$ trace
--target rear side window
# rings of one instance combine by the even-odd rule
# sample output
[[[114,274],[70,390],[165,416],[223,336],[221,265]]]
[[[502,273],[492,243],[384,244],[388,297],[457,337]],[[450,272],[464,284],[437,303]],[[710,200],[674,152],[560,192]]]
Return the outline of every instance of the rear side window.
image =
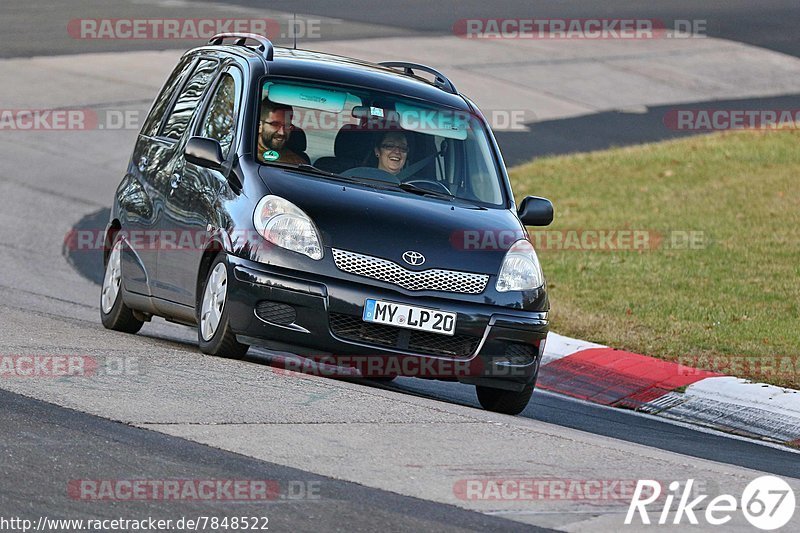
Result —
[[[223,157],[227,159],[234,138],[236,119],[236,86],[233,77],[229,74],[223,74],[209,105],[208,110],[201,126],[200,135],[217,140],[222,148]]]
[[[180,61],[164,85],[156,99],[142,129],[142,135],[151,136],[156,136],[164,114],[181,81],[193,62],[194,58],[189,56],[184,56]]]
[[[185,132],[203,94],[205,89],[213,78],[218,62],[214,60],[201,60],[182,90],[163,129],[162,136],[172,139],[179,139]]]

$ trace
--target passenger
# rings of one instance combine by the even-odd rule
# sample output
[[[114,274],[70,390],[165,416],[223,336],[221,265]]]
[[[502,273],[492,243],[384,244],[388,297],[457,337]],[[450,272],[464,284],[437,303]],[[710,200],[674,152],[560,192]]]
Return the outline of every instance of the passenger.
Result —
[[[377,168],[396,176],[404,167],[408,158],[409,146],[408,139],[404,133],[397,131],[389,131],[380,137],[374,148],[374,154],[377,159]]]
[[[264,99],[261,107],[258,142],[258,159],[263,162],[276,162],[296,164],[307,163],[304,159],[285,146],[291,135],[292,128],[291,123],[293,112],[293,108],[287,105],[279,104]]]

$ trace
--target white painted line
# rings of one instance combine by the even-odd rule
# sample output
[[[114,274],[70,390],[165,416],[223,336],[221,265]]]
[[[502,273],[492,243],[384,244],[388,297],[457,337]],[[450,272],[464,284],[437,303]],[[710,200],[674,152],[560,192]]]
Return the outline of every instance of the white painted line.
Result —
[[[721,431],[707,426],[697,425],[697,423],[684,422],[678,419],[670,418],[632,410],[625,410],[626,415],[646,418],[706,434],[737,440],[743,441],[783,451],[800,455],[800,450],[776,443],[762,440],[757,440],[752,438]],[[567,396],[557,393],[537,388],[535,394],[554,396],[564,400],[598,408],[606,410],[611,410],[619,413],[621,409],[614,407],[595,403]]]
[[[553,332],[549,332],[547,339],[541,364],[546,364],[583,350],[593,348],[605,348],[606,346],[590,342],[563,336]]]
[[[705,379],[687,387],[684,402],[659,414],[663,416],[673,417],[765,437],[784,442],[788,442],[800,439],[800,391],[778,387],[761,383],[753,383],[743,379],[726,376]]]
[[[756,383],[736,377],[725,376],[723,377],[707,378],[688,386],[685,393],[687,397],[711,398],[745,407],[753,406],[776,413],[791,413],[800,418],[800,391],[762,383]]]
[[[800,391],[762,383],[755,383],[737,377],[721,376],[701,380],[687,387],[685,393],[671,393],[671,399],[663,405],[656,401],[647,404],[659,410],[655,415],[664,420],[683,421],[698,429],[698,425],[738,432],[781,442],[788,442],[800,439]],[[605,347],[601,345],[549,332],[542,361],[544,365],[586,349]]]

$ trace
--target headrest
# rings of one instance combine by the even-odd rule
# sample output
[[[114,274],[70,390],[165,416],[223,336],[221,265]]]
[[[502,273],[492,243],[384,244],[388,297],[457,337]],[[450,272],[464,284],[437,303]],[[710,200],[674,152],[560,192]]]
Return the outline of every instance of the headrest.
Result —
[[[349,159],[360,160],[364,158],[368,150],[373,146],[374,132],[352,124],[345,124],[339,131],[336,136],[334,146],[334,153],[337,158],[345,158]]]
[[[291,133],[287,142],[287,147],[294,152],[297,153],[305,152],[307,147],[307,138],[305,133],[303,129],[298,127],[293,127]]]

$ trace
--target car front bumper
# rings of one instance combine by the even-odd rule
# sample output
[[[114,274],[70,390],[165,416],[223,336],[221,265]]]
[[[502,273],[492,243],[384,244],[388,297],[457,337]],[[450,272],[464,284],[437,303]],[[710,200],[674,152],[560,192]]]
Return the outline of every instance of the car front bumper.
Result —
[[[361,283],[275,267],[228,255],[228,315],[232,330],[242,342],[290,352],[314,359],[358,368],[365,377],[404,375],[454,381],[518,391],[535,382],[548,330],[548,313],[525,311],[459,300],[456,293],[422,297],[369,284],[369,277]],[[371,298],[443,310],[457,313],[455,334],[451,336],[434,333],[422,333],[404,328],[366,323],[361,320],[366,298]]]

